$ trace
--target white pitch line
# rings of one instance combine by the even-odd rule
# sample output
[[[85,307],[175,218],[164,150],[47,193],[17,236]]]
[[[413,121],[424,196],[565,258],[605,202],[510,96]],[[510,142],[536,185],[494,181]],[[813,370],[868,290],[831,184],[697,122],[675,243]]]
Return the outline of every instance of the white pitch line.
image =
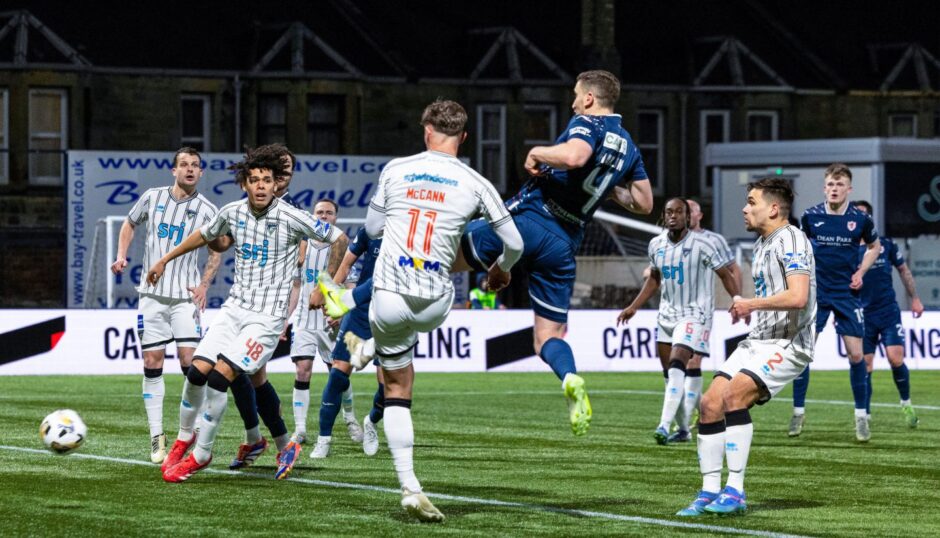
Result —
[[[804,536],[765,531],[677,521],[619,514],[562,508],[525,503],[425,492],[431,498],[475,504],[527,510],[532,511],[582,517],[590,517],[602,519],[692,530],[696,530],[772,538],[808,538]],[[399,497],[402,490],[372,485],[289,477],[285,481],[317,486],[394,494]],[[79,453],[73,453],[66,457],[152,467],[156,468],[153,464],[147,461]],[[208,468],[201,472],[206,473],[274,480],[273,476],[247,472]],[[0,445],[0,450],[38,454],[54,457],[61,457],[46,450]]]
[[[524,396],[547,395],[557,395],[560,391],[516,391],[511,390],[507,391],[448,391],[420,392],[421,396],[466,396],[489,395],[520,395]],[[590,390],[590,394],[624,394],[662,396],[663,391],[625,389],[598,389]],[[854,406],[854,401],[806,399],[806,402],[814,404],[846,406]],[[928,405],[913,405],[914,409],[929,411],[940,411],[940,406]],[[898,408],[899,404],[876,402],[872,402],[871,407],[888,408]],[[127,398],[140,399],[140,394],[112,394],[109,398]],[[0,400],[22,400],[22,396],[15,396],[0,395]],[[789,403],[790,400],[777,398],[770,401],[776,403]],[[33,393],[32,397],[42,396],[41,394]]]
[[[419,396],[453,396],[466,395],[470,396],[481,395],[557,395],[562,391],[513,391],[463,391],[419,392]],[[663,391],[623,389],[598,389],[587,391],[591,394],[625,394],[663,396]],[[855,406],[854,401],[824,400],[806,399],[807,403],[847,406]],[[915,409],[921,410],[940,411],[940,406],[926,405],[913,405]],[[871,402],[871,407],[898,408],[899,404]],[[771,402],[784,403],[790,403],[788,399],[772,399]]]

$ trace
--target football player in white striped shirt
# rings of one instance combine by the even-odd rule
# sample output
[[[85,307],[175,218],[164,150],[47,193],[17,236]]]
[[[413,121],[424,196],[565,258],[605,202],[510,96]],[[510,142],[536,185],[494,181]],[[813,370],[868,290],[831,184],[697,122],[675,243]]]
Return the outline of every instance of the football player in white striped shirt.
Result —
[[[695,516],[705,513],[730,514],[747,511],[743,482],[753,433],[749,410],[754,404],[763,405],[798,376],[812,361],[815,336],[816,299],[815,264],[812,246],[802,231],[787,222],[794,196],[788,180],[770,177],[748,185],[747,201],[743,210],[746,228],[760,235],[755,244],[751,273],[755,287],[755,298],[747,299],[736,296],[730,311],[733,322],[755,313],[756,321],[748,336],[720,368],[702,400],[698,434],[698,453],[703,486],[696,499],[676,515]],[[729,472],[726,487],[720,491],[723,462],[726,457]]]
[[[657,348],[667,381],[660,424],[654,431],[655,441],[663,446],[669,442],[669,429],[683,400],[687,364],[694,353],[708,354],[708,330],[706,326],[714,308],[714,283],[713,272],[718,275],[727,291],[733,296],[740,294],[740,289],[729,266],[731,262],[726,252],[700,234],[692,232],[689,228],[689,207],[685,200],[673,197],[665,204],[662,217],[667,230],[653,239],[649,244],[650,274],[634,301],[622,311],[618,318],[618,324],[628,322],[642,305],[646,303],[657,290],[661,291],[657,332]]]
[[[318,358],[326,365],[332,376],[332,350],[335,344],[338,326],[330,327],[322,309],[310,309],[303,303],[292,317],[293,329],[290,354],[296,368],[296,374],[293,395],[293,412],[295,427],[292,441],[302,445],[307,435],[306,426],[310,397],[310,382],[314,359]],[[308,297],[314,292],[319,293],[316,283],[319,273],[328,271],[331,248],[330,244],[308,239],[303,266],[298,268],[297,278],[301,283],[300,297]],[[353,442],[362,442],[362,432],[354,413],[352,403],[352,388],[350,384],[345,390],[337,394],[339,402],[321,402],[321,415],[324,405],[336,407],[337,413],[342,402],[344,418]],[[314,216],[320,221],[335,224],[338,214],[338,204],[332,200],[326,199],[318,201],[314,207]],[[331,432],[323,431],[321,419],[321,431],[311,455],[312,458],[325,458],[329,453],[332,439]]]
[[[157,287],[151,287],[143,279],[138,287],[139,295],[137,326],[144,362],[143,396],[150,432],[152,463],[162,463],[166,456],[166,438],[163,427],[163,403],[165,392],[163,369],[166,345],[175,340],[181,368],[185,378],[192,362],[193,352],[201,337],[200,312],[205,309],[207,290],[219,267],[220,255],[209,249],[209,256],[201,278],[198,271],[198,252],[194,251],[166,265],[167,277]],[[127,265],[127,252],[138,226],[145,226],[146,245],[142,267],[148,267],[182,242],[185,236],[211,220],[217,213],[217,208],[195,189],[203,174],[200,154],[192,147],[184,147],[175,152],[172,171],[174,185],[147,190],[137,201],[130,211],[120,230],[116,259],[110,268],[114,275],[122,274]]]
[[[390,161],[381,174],[375,196],[370,204],[365,227],[370,238],[384,237],[373,276],[374,291],[369,313],[369,319],[386,384],[385,393],[384,430],[402,489],[402,507],[422,521],[443,521],[444,517],[423,493],[415,474],[412,455],[414,442],[411,408],[414,371],[412,360],[418,332],[432,331],[445,320],[453,303],[454,289],[448,274],[457,256],[461,234],[469,221],[479,215],[484,217],[503,241],[503,253],[489,269],[489,286],[496,291],[509,283],[509,271],[522,254],[523,240],[493,184],[457,159],[459,145],[466,139],[465,127],[467,118],[464,108],[456,102],[438,100],[426,107],[421,118],[427,152]],[[326,295],[342,294],[345,306],[352,308],[351,291],[345,293],[328,279],[320,278]]]
[[[676,414],[677,431],[670,435],[668,442],[688,442],[692,440],[690,424],[695,421],[695,414],[698,410],[703,387],[703,381],[701,367],[703,357],[709,356],[708,350],[709,346],[708,337],[712,328],[714,304],[706,310],[707,318],[704,330],[704,351],[695,351],[687,364],[683,400]],[[690,211],[689,229],[693,232],[701,234],[707,240],[711,241],[717,248],[726,253],[727,259],[732,260],[727,266],[733,274],[738,290],[742,289],[742,273],[728,244],[723,236],[702,227],[701,223],[703,215],[700,204],[691,198],[687,200]]]
[[[182,482],[211,462],[213,444],[227,405],[227,391],[232,380],[242,373],[252,374],[260,369],[272,355],[284,326],[300,242],[306,237],[329,243],[345,240],[345,234],[335,226],[315,220],[310,214],[295,208],[274,197],[274,175],[283,166],[281,160],[266,154],[256,155],[249,153],[243,161],[235,165],[236,181],[248,194],[247,198],[225,205],[215,218],[154,264],[148,272],[147,281],[152,285],[157,285],[169,261],[231,232],[236,246],[235,281],[228,297],[196,351],[181,405],[179,436],[167,458],[163,479],[170,482]],[[205,399],[206,407],[197,440],[192,432],[196,411]],[[187,458],[182,457],[195,440],[196,447]]]

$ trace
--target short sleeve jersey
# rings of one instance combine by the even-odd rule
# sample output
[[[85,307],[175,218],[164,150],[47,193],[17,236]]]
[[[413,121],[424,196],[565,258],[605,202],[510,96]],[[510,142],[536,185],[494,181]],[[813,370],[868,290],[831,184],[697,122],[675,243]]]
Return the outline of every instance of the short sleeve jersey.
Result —
[[[648,254],[651,266],[659,271],[661,299],[659,309],[659,317],[662,322],[675,323],[681,319],[692,318],[704,323],[710,317],[714,307],[714,272],[732,262],[725,252],[705,235],[690,231],[679,241],[673,244],[666,231],[656,237],[649,243]]]
[[[219,210],[201,194],[195,193],[186,198],[178,200],[172,195],[172,187],[161,187],[147,190],[137,201],[128,214],[128,220],[136,226],[146,225],[146,244],[144,252],[143,267],[148,268],[172,250],[194,231],[211,220]],[[190,299],[188,288],[198,285],[201,279],[198,267],[198,250],[194,250],[169,262],[165,269],[164,276],[153,288],[143,278],[137,290],[142,293],[173,299]]]
[[[649,180],[640,152],[627,131],[622,127],[620,114],[598,116],[590,115],[576,115],[555,142],[559,144],[575,139],[584,141],[592,147],[593,153],[584,166],[566,170],[546,167],[544,175],[531,179],[507,205],[513,214],[525,212],[534,215],[542,225],[577,246],[583,237],[584,227],[592,218],[596,210],[606,199],[614,187],[628,181]]]
[[[754,282],[756,298],[769,297],[784,292],[787,288],[786,277],[795,274],[806,274],[810,277],[809,296],[806,304],[801,310],[779,311],[757,311],[752,320],[752,329],[749,334],[749,339],[773,342],[784,347],[792,346],[795,353],[812,360],[815,341],[816,296],[816,281],[817,269],[811,244],[801,230],[792,225],[784,225],[765,238],[760,238],[755,242],[751,273]]]
[[[288,298],[295,273],[300,241],[307,237],[331,244],[341,233],[339,229],[325,222],[318,221],[310,214],[276,199],[263,211],[257,214],[250,209],[247,198],[225,205],[210,222],[201,228],[202,235],[208,242],[229,232],[234,238],[235,280],[230,290],[229,299],[235,304],[248,310],[282,318],[287,316]]]
[[[512,224],[512,218],[492,184],[454,156],[434,151],[427,151],[413,156],[390,161],[383,170],[370,210],[385,214],[384,236],[373,277],[374,288],[426,299],[440,298],[453,292],[449,271],[456,257],[460,238],[468,221],[480,214],[495,228]]]
[[[870,243],[879,237],[870,217],[850,204],[843,214],[829,214],[826,210],[826,204],[822,203],[808,209],[802,216],[801,227],[812,244],[817,264],[817,278],[820,296],[825,297],[851,295],[850,285],[851,276],[857,269],[861,260],[858,247],[860,240]]]

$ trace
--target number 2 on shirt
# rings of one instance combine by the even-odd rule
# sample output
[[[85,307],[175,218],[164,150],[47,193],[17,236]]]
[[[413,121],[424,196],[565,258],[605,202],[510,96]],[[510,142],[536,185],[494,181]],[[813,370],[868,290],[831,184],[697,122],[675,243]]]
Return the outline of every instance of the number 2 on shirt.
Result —
[[[414,250],[414,241],[420,218],[422,213],[420,209],[413,208],[408,210],[410,221],[409,230],[406,241],[406,245],[409,250]],[[428,220],[425,231],[423,246],[424,253],[429,255],[431,250],[431,239],[434,230],[434,226],[437,216],[437,211],[426,211],[424,214]]]

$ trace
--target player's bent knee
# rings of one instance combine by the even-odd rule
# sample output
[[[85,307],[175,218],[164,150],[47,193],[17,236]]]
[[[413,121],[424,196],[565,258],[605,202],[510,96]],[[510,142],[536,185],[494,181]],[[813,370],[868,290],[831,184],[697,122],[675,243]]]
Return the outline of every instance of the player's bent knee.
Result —
[[[201,371],[198,367],[191,367],[187,374],[187,379],[189,383],[195,386],[204,386],[207,382],[207,373],[212,370],[207,368],[206,371]],[[209,363],[201,361],[199,363],[195,363],[194,366],[197,364],[204,365]]]

